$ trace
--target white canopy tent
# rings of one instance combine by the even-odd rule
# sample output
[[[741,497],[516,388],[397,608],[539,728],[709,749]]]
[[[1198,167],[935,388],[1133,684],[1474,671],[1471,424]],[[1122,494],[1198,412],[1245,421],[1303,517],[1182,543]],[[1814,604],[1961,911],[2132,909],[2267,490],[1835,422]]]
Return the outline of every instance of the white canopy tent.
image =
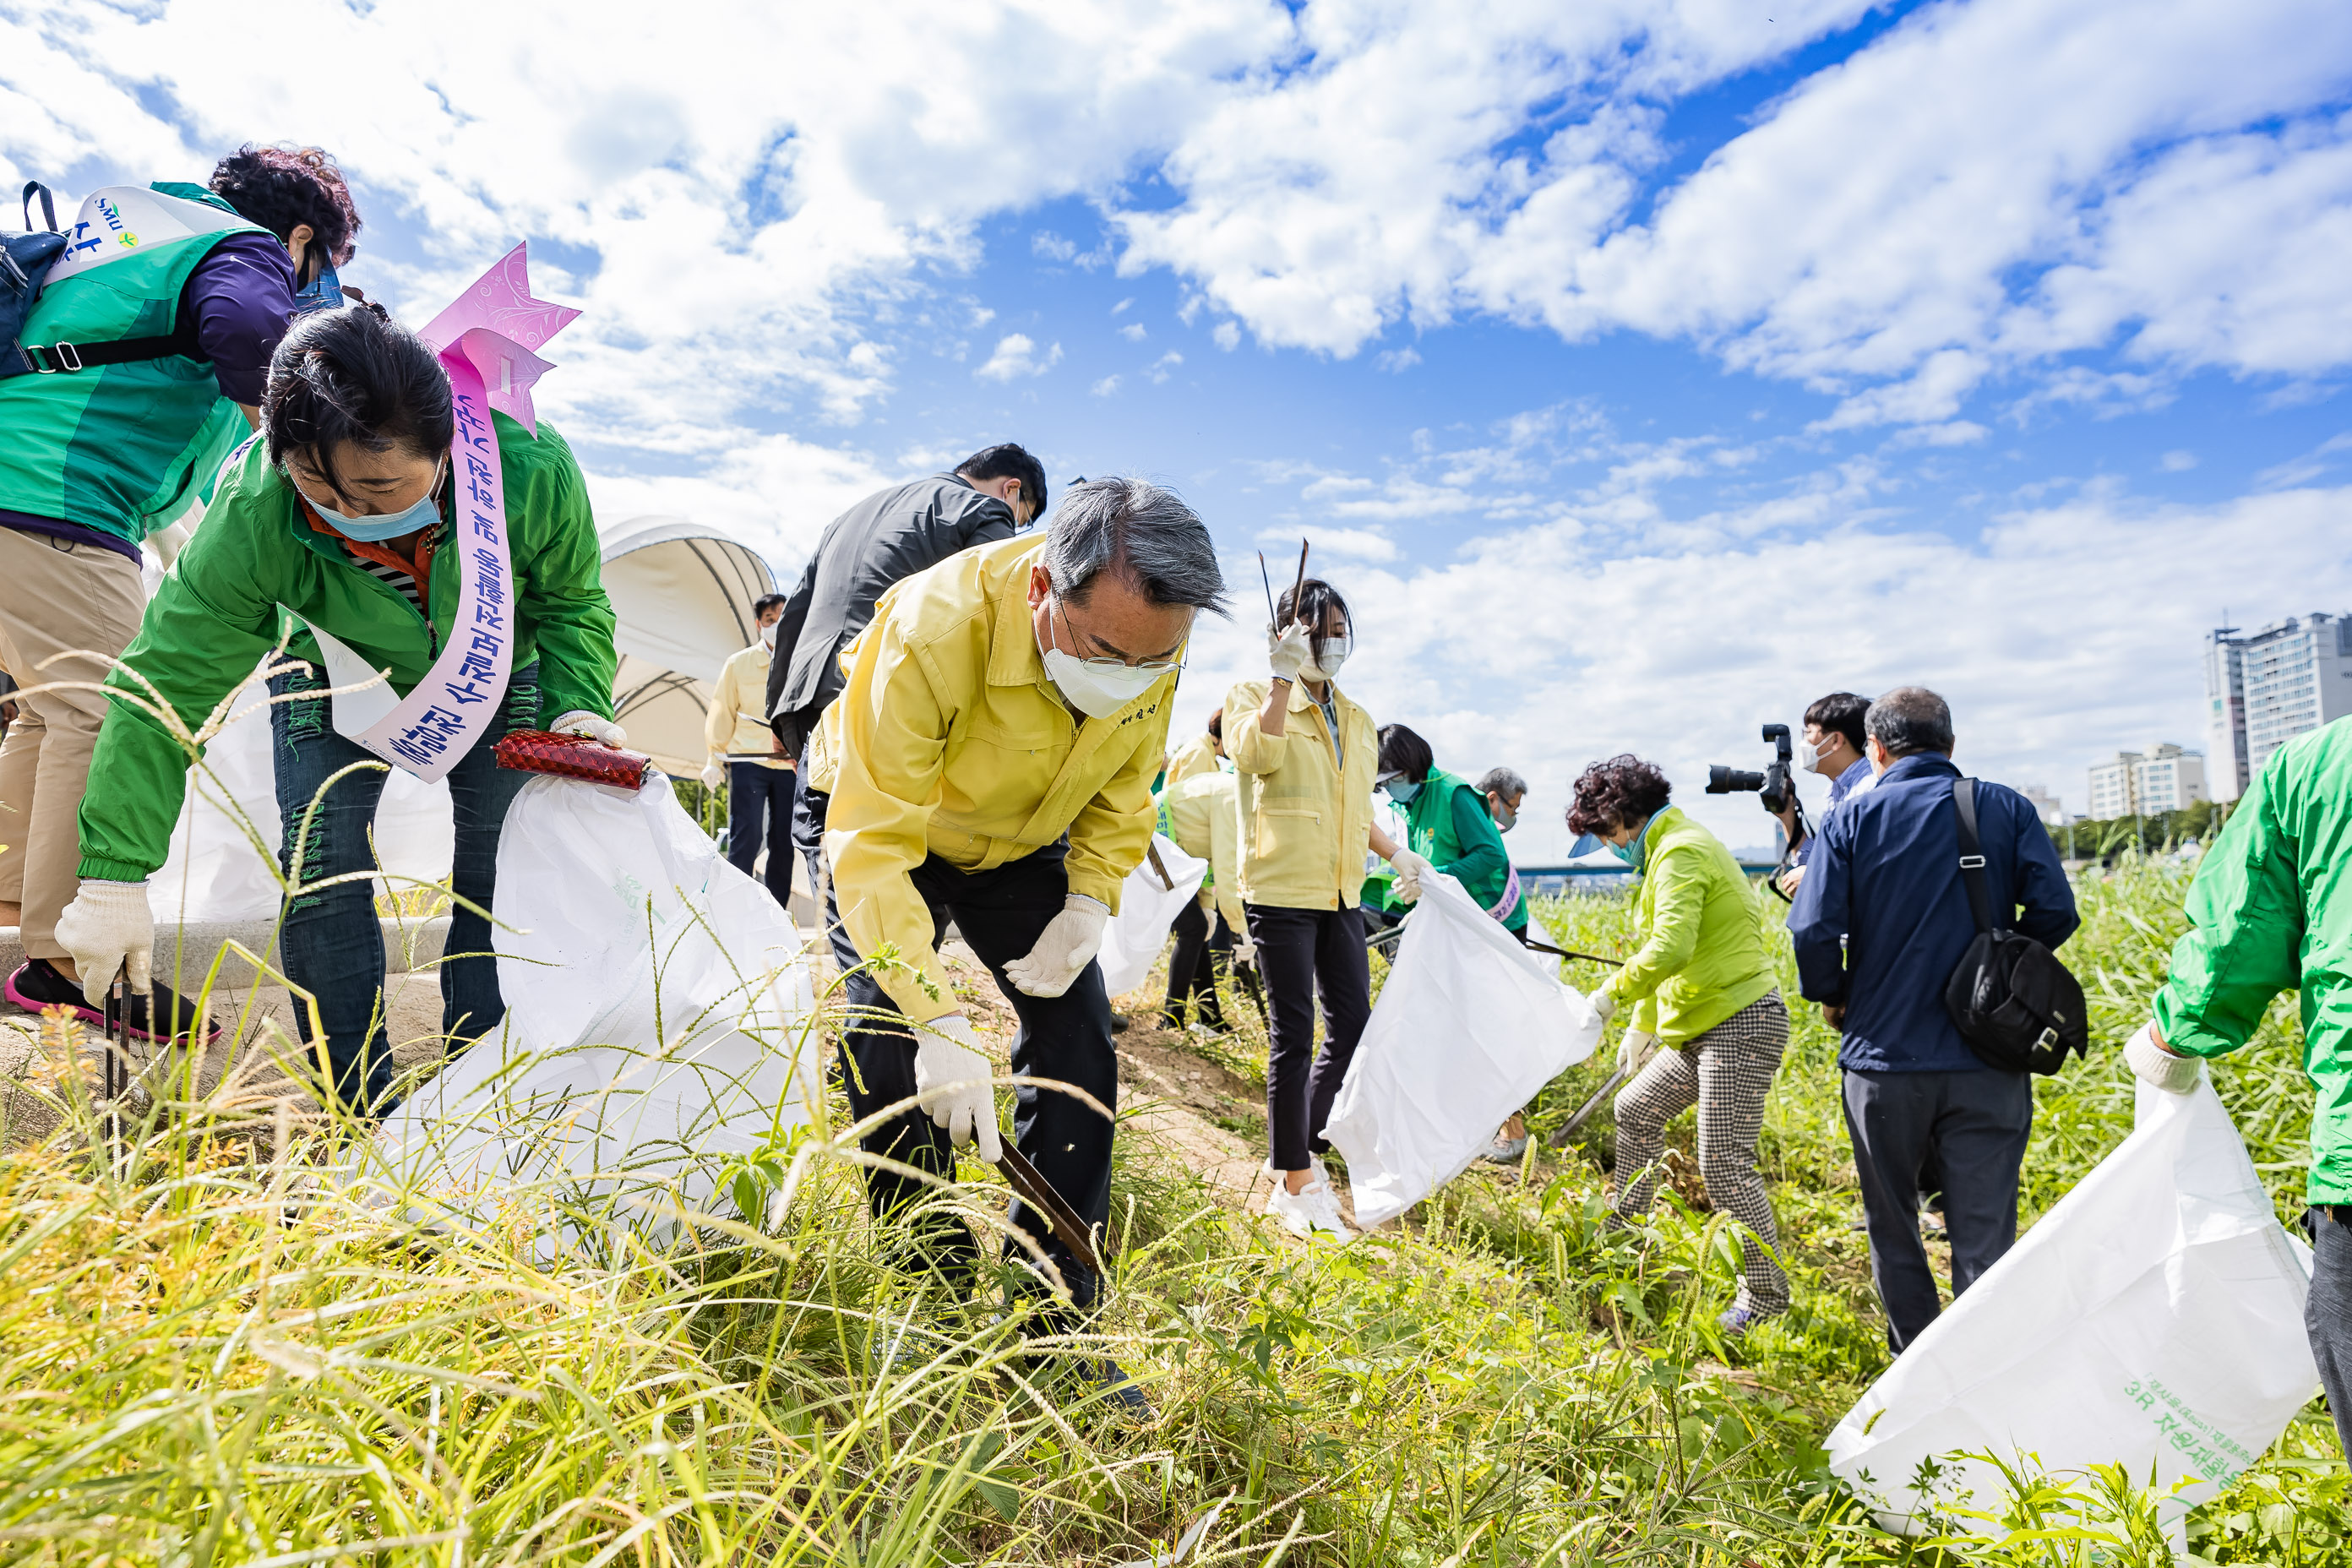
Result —
[[[667,771],[684,777],[699,773],[706,752],[703,727],[716,681],[725,660],[757,639],[753,601],[775,589],[767,563],[747,547],[704,526],[674,517],[649,516],[632,520],[606,530],[603,549],[603,580],[619,621],[615,642],[622,657],[614,690],[615,718],[628,731],[631,748],[647,752]]]

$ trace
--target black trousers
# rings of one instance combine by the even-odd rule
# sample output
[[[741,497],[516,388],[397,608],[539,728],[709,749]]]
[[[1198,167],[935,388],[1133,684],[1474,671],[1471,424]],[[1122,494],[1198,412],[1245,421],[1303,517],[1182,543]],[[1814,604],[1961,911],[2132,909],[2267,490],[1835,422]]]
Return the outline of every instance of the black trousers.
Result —
[[[764,883],[779,903],[789,907],[792,880],[793,822],[796,773],[791,769],[771,768],[756,761],[729,760],[729,861],[747,875],[751,874],[763,841],[770,851]]]
[[[1360,910],[1352,908],[1323,910],[1245,904],[1245,917],[1267,994],[1270,1043],[1267,1083],[1270,1159],[1276,1170],[1306,1170],[1310,1156],[1330,1148],[1320,1133],[1356,1049],[1370,1009],[1369,963]],[[1319,1054],[1314,1041],[1316,1002],[1319,994],[1326,1034]]]
[[[1064,846],[1057,843],[990,871],[966,872],[932,855],[909,875],[932,913],[935,943],[950,918],[1021,1021],[1011,1058],[1015,1076],[1074,1084],[1115,1111],[1118,1084],[1109,1004],[1099,965],[1091,963],[1062,996],[1028,996],[1005,980],[1004,965],[1028,953],[1049,921],[1062,911],[1068,890]],[[1108,1218],[1113,1123],[1102,1111],[1069,1093],[1024,1083],[1015,1089],[1014,1137],[1019,1149],[1090,1227]],[[845,987],[854,1021],[845,1032],[847,1095],[859,1120],[916,1094],[914,1034],[872,1016],[896,1011],[878,984],[859,973]],[[955,1163],[948,1133],[921,1110],[910,1106],[865,1138],[864,1150],[934,1175],[951,1177]],[[1055,1238],[1044,1216],[1016,1200],[1011,1220],[1036,1240],[1055,1261],[1080,1310],[1094,1305],[1100,1282]],[[872,1211],[882,1217],[924,1201],[931,1191],[925,1183],[894,1172],[868,1169],[865,1174]],[[968,1231],[955,1225],[917,1230],[918,1243],[948,1267],[968,1266],[974,1255]],[[826,914],[836,956],[847,970],[860,962],[837,920],[837,900],[829,896]],[[1025,1258],[1025,1249],[1008,1240],[1007,1259]]]
[[[1187,1003],[1192,1006],[1199,1021],[1215,1029],[1223,1024],[1216,984],[1218,959],[1228,959],[1235,939],[1221,911],[1203,910],[1197,900],[1188,902],[1172,923],[1176,944],[1171,956],[1169,988],[1163,1012],[1168,1026],[1181,1028],[1187,1023]]]
[[[2352,1226],[2321,1209],[2309,1210],[2306,1220],[2315,1249],[2314,1273],[2306,1302],[2305,1323],[2310,1344],[2342,1446],[2352,1455]],[[2335,1213],[2352,1219],[2352,1213],[2338,1205]]]
[[[1940,1314],[1940,1297],[1917,1227],[1922,1176],[1933,1164],[1939,1172],[1951,1255],[1953,1293],[1961,1294],[2008,1251],[2016,1237],[2020,1170],[2031,1131],[2033,1105],[2029,1076],[1995,1070],[1897,1073],[1847,1070],[1843,1077],[1843,1106],[1864,1198],[1873,1277],[1888,1319],[1888,1343],[1899,1354]]]

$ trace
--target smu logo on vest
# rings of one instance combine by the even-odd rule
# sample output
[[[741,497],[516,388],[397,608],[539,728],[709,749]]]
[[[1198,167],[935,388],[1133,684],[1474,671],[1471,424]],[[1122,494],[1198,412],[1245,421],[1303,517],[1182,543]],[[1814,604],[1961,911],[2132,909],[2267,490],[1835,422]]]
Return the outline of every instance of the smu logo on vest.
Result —
[[[47,280],[49,287],[93,268],[178,239],[251,226],[235,214],[200,202],[133,187],[106,187],[87,196],[70,233],[69,243],[52,267]]]

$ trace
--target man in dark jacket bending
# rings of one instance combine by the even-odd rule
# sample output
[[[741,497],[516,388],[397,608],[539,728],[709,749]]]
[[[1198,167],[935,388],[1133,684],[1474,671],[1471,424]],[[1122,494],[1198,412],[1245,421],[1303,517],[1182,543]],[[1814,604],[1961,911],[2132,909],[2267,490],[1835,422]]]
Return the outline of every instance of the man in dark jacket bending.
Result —
[[[954,470],[893,487],[868,497],[829,524],[783,607],[769,669],[765,708],[782,755],[802,757],[818,720],[844,685],[835,656],[865,629],[882,594],[896,583],[974,545],[1005,540],[1043,515],[1048,489],[1041,463],[1019,445],[1003,444],[975,453]],[[805,789],[809,772],[803,759],[798,775],[803,786],[793,809],[793,842],[807,860],[812,888],[821,888],[819,853],[827,799]]]
[[[2033,1114],[2030,1076],[1990,1068],[1966,1045],[1944,1007],[1945,986],[1977,932],[1960,867],[1949,707],[1925,688],[1898,688],[1874,701],[1864,720],[1870,760],[1883,770],[1873,790],[1849,797],[1817,836],[1789,921],[1803,992],[1843,1032],[1843,1105],[1864,1202],[1874,1279],[1887,1314],[1889,1344],[1899,1353],[1939,1314],[1939,1294],[1916,1226],[1920,1171],[1932,1156],[1940,1162],[1956,1296],[1997,1261],[2015,1241],[2019,1177]],[[2071,887],[2034,807],[2009,788],[1979,780],[1974,788],[1978,827],[1995,921],[2054,949],[2080,924]]]

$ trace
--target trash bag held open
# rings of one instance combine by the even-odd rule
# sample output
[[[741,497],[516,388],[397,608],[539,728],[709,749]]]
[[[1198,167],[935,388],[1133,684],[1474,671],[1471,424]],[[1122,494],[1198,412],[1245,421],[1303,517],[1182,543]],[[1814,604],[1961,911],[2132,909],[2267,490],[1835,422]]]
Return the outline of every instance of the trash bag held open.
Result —
[[[1602,1026],[1591,1003],[1487,914],[1454,879],[1432,871],[1422,876],[1423,895],[1405,922],[1397,953],[1323,1133],[1345,1155],[1359,1224],[1366,1228],[1395,1216],[1470,1166],[1504,1121],[1553,1077],[1593,1053]]]
[[[800,936],[768,890],[732,867],[677,805],[667,779],[656,771],[637,793],[542,775],[530,780],[512,803],[498,854],[497,905],[499,976],[507,1019],[393,1111],[375,1140],[383,1176],[413,1218],[472,1226],[526,1215],[543,1260],[564,1249],[597,1258],[635,1241],[658,1246],[675,1239],[695,1213],[740,1218],[719,1182],[730,1162],[780,1144],[815,1099],[810,983]]]
[[[1832,1470],[1851,1482],[1889,1530],[1996,1531],[2006,1483],[1989,1456],[2055,1476],[2112,1463],[2166,1499],[2159,1515],[2179,1542],[2187,1510],[2214,1496],[2264,1452],[2319,1387],[2302,1318],[2312,1268],[2310,1251],[2283,1227],[2229,1116],[2208,1081],[2183,1097],[2140,1085],[2134,1131],[1918,1338],[1838,1425],[1827,1441]]]
[[[1119,913],[1109,921],[1097,960],[1101,966],[1107,994],[1116,997],[1142,984],[1162,951],[1175,918],[1197,894],[1209,863],[1192,857],[1167,837],[1156,835],[1150,843],[1169,879],[1165,882],[1149,853],[1126,879],[1121,889]]]

